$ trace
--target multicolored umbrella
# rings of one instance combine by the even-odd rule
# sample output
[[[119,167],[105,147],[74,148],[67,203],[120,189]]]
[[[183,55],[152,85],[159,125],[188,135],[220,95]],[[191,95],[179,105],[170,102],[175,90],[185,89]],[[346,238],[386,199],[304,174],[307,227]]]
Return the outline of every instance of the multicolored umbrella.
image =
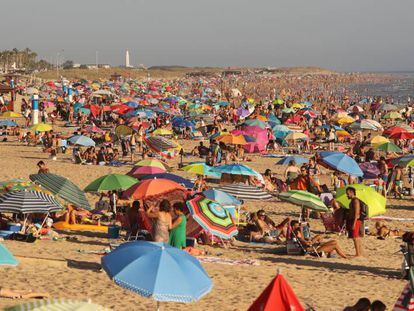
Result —
[[[196,301],[211,291],[213,285],[211,280],[197,259],[186,252],[164,243],[160,243],[141,241],[135,241],[122,244],[113,251],[102,258],[102,266],[111,279],[118,285],[146,297],[150,297],[158,301],[191,302]]]
[[[239,145],[243,145],[247,144],[247,143],[243,135],[239,135],[225,134],[226,135],[219,136],[217,139],[217,141],[222,142],[226,144]]]
[[[214,201],[217,202],[224,207],[226,207],[233,206],[231,207],[239,206],[242,204],[237,198],[223,191],[222,191],[212,188],[209,189],[202,192],[202,193],[206,198]]]
[[[166,163],[157,159],[145,159],[135,163],[135,166],[142,167],[142,166],[146,166],[157,167],[162,169],[169,170],[170,168]]]
[[[380,171],[377,164],[375,163],[367,162],[363,162],[365,163],[360,163],[359,166],[363,172],[364,173],[363,178],[364,179],[376,179],[380,173]]]
[[[184,186],[184,187],[188,189],[192,189],[194,187],[194,183],[189,180],[177,175],[169,173],[162,173],[158,174],[155,174],[140,176],[139,180],[159,179],[167,179],[177,183]]]
[[[127,198],[142,199],[147,199],[151,197],[159,196],[176,190],[180,190],[184,191],[186,189],[179,184],[173,181],[166,179],[148,179],[150,180],[145,180],[139,183],[132,186],[123,193],[123,197]]]
[[[62,176],[50,173],[43,173],[41,174],[33,174],[29,176],[30,180],[31,180],[41,185],[46,189],[50,191],[55,195],[59,196],[64,200],[73,204],[78,207],[80,207],[88,210],[92,209],[86,197],[84,192],[75,184],[66,178]]]
[[[307,140],[308,138],[308,136],[306,134],[298,132],[292,132],[288,134],[285,138],[285,140]]]
[[[352,187],[356,190],[356,197],[363,202],[368,206],[368,217],[372,217],[384,214],[386,211],[386,198],[379,193],[373,188],[362,184],[352,184],[337,190],[336,197],[337,202],[341,204],[344,208],[349,208],[350,200],[347,198],[346,191],[347,188]]]
[[[327,212],[328,209],[319,196],[306,191],[300,190],[291,190],[289,191],[280,193],[279,196],[280,199],[291,203],[317,211]]]
[[[224,173],[234,175],[254,176],[258,175],[259,174],[252,169],[244,165],[240,164],[228,164],[226,165],[220,166],[215,168],[215,170],[223,174]]]
[[[123,190],[127,189],[138,183],[138,180],[132,177],[126,175],[116,174],[108,174],[110,175],[105,175],[95,180],[88,185],[84,190],[86,192],[100,192],[104,191]]]
[[[215,167],[210,166],[208,165],[204,162],[199,162],[201,163],[196,163],[190,164],[182,168],[183,170],[187,172],[210,177],[219,178],[221,177],[221,172],[218,172]]]
[[[372,137],[371,144],[371,145],[375,147],[375,146],[380,145],[384,143],[389,142],[389,138],[388,140],[386,137],[378,135],[373,138]]]
[[[0,116],[2,118],[19,118],[23,117],[22,114],[14,112],[15,111],[7,111],[3,113]]]
[[[198,196],[191,200],[186,203],[189,209],[191,216],[207,231],[214,235],[224,239],[229,239],[234,236],[238,234],[237,226],[233,221],[229,212],[222,206],[217,202],[209,199],[202,196]]]
[[[11,307],[4,309],[7,311],[69,311],[108,311],[111,310],[100,305],[92,303],[88,301],[81,301],[65,299],[48,299],[46,300],[37,300],[30,302]]]
[[[166,172],[166,170],[162,168],[151,166],[142,166],[140,167],[135,167],[130,170],[127,174],[129,176],[136,177],[134,178],[139,178],[139,176],[155,174],[161,174]]]

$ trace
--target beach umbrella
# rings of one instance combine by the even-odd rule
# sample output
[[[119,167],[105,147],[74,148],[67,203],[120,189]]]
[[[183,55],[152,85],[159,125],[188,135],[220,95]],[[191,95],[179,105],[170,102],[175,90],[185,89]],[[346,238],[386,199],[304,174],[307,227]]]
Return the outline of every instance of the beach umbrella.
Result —
[[[248,119],[250,120],[246,120],[242,125],[243,126],[257,126],[261,128],[261,129],[265,129],[266,127],[266,123],[260,120],[254,119]]]
[[[163,136],[173,135],[173,132],[171,130],[162,128],[160,128],[156,129],[153,133],[154,135],[158,135]]]
[[[39,94],[39,90],[36,88],[32,87],[28,87],[25,91],[26,94],[31,95],[35,94]]]
[[[86,192],[100,192],[104,191],[123,190],[127,189],[134,185],[138,183],[138,180],[132,177],[126,175],[118,174],[109,174],[100,177],[89,184],[84,190]]]
[[[161,136],[149,136],[151,137],[146,137],[144,140],[147,145],[151,148],[159,151],[173,149],[178,147],[177,143],[174,142],[168,139]]]
[[[110,96],[114,96],[116,95],[111,92],[111,91],[103,89],[99,89],[101,90],[98,90],[92,93],[93,97],[95,95],[101,95],[99,96],[103,95]]]
[[[183,190],[184,192],[185,188],[179,184],[173,181],[166,179],[148,179],[150,180],[145,180],[139,183],[132,186],[123,193],[123,197],[127,198],[140,199],[147,199],[151,197],[159,196],[165,194],[178,190]]]
[[[159,167],[149,166],[143,166],[139,167],[135,167],[130,170],[127,174],[127,175],[138,178],[138,176],[153,174],[159,174],[164,173],[167,171],[164,169]]]
[[[0,266],[16,266],[18,265],[18,261],[16,259],[12,254],[6,247],[6,246],[1,243],[0,244]]]
[[[383,104],[380,106],[380,110],[385,111],[389,111],[398,110],[398,107],[396,105],[390,104]]]
[[[8,192],[19,191],[36,191],[43,192],[47,194],[52,194],[45,189],[44,189],[40,186],[24,179],[11,179],[13,180],[9,180],[1,182],[0,183],[0,190],[3,190]]]
[[[346,208],[349,208],[350,201],[346,195],[346,189],[350,187],[355,188],[356,192],[356,197],[363,202],[368,206],[368,217],[372,217],[384,214],[386,210],[386,198],[379,193],[373,188],[362,184],[353,184],[338,189],[336,195],[336,201]]]
[[[13,111],[7,111],[3,113],[0,116],[0,117],[5,118],[19,118],[24,117],[19,113],[17,113]]]
[[[403,167],[409,166],[407,167],[413,167],[414,165],[414,155],[412,154],[408,154],[410,155],[407,155],[390,160],[393,165],[399,165]]]
[[[331,152],[327,151],[325,152],[320,152],[319,155],[320,156],[319,161],[331,168],[353,176],[363,177],[363,173],[354,159],[341,152]]]
[[[275,163],[278,165],[288,165],[291,161],[295,161],[297,165],[298,164],[303,164],[308,162],[309,161],[307,158],[299,156],[286,156],[280,159],[280,160]]]
[[[87,199],[83,190],[82,190],[75,184],[66,178],[62,176],[50,173],[44,173],[40,174],[33,174],[29,176],[30,180],[31,180],[39,184],[43,187],[51,192],[55,195],[60,197],[64,200],[75,205],[75,206],[90,210],[91,207]]]
[[[15,121],[9,120],[0,120],[0,126],[13,127],[18,125]]]
[[[383,116],[383,119],[393,119],[391,120],[399,119],[403,119],[401,114],[400,113],[395,111],[392,111],[388,113]]]
[[[124,125],[118,125],[115,129],[115,134],[119,137],[124,137],[132,134],[133,133],[133,129],[131,127]]]
[[[359,166],[363,172],[363,179],[376,179],[380,173],[380,171],[377,164],[375,163],[367,162],[363,162],[365,163],[360,163]]]
[[[102,257],[102,267],[113,281],[118,285],[146,297],[150,297],[161,302],[173,301],[178,302],[192,302],[198,300],[212,290],[213,285],[211,280],[197,259],[186,252],[164,243],[159,243],[143,241],[134,241],[122,244],[113,251]]]
[[[286,280],[282,275],[278,273],[274,279],[270,283],[262,293],[249,308],[248,311],[276,311],[274,310],[283,311],[303,311],[305,310],[302,306],[295,293],[289,284]]]
[[[389,138],[394,139],[413,139],[414,137],[414,133],[408,132],[407,130],[403,129],[402,130],[398,130],[394,131],[390,134],[389,133]]]
[[[292,190],[280,193],[279,196],[280,199],[291,203],[317,211],[327,212],[328,210],[326,206],[320,197],[307,191],[297,190]]]
[[[223,191],[222,191],[212,188],[209,189],[202,192],[202,193],[205,197],[209,199],[217,202],[224,207],[231,207],[240,206],[242,203],[235,197]]]
[[[44,132],[52,130],[52,125],[43,123],[37,123],[39,124],[32,125],[30,128],[30,130],[40,132]]]
[[[414,296],[410,281],[405,286],[401,294],[397,300],[392,310],[393,311],[407,311],[414,310]]]
[[[5,194],[0,197],[0,212],[19,213],[25,214],[34,213],[49,213],[58,211],[64,209],[53,196],[44,193],[36,191],[18,191],[16,192],[10,192]]]
[[[389,138],[388,140],[386,137],[378,135],[378,136],[373,137],[371,140],[371,145],[375,147],[375,146],[380,145],[384,143],[389,142]]]
[[[226,144],[239,145],[243,145],[247,144],[247,143],[243,135],[238,135],[228,134],[224,134],[226,135],[219,136],[217,139],[217,140]]]
[[[177,175],[169,173],[158,173],[160,174],[155,174],[140,176],[139,178],[140,180],[159,179],[167,179],[177,183],[184,186],[184,187],[188,189],[192,189],[194,187],[194,183],[189,180]]]
[[[337,123],[341,125],[345,124],[349,124],[355,122],[355,119],[349,116],[344,117],[340,118],[337,121]]]
[[[193,163],[186,166],[182,168],[184,172],[185,171],[191,173],[193,173],[198,175],[202,175],[210,177],[219,178],[221,177],[221,172],[217,171],[216,168],[208,165],[204,162],[199,162],[201,163]]]
[[[93,124],[91,125],[89,125],[84,128],[87,133],[98,133],[103,134],[106,132],[95,125]]]
[[[186,202],[186,203],[192,217],[198,222],[200,226],[213,235],[217,236],[224,239],[229,239],[237,234],[238,232],[236,224],[233,221],[229,212],[222,206],[217,202],[209,199],[202,196],[198,196]]]
[[[95,146],[95,141],[88,137],[83,135],[76,135],[69,138],[68,141],[74,145],[78,145],[88,147]]]
[[[225,173],[233,175],[253,176],[258,176],[258,173],[252,169],[244,165],[240,164],[226,164],[228,165],[224,165],[217,167],[215,167],[215,170],[221,173]]]
[[[373,131],[380,129],[372,123],[370,122],[366,122],[369,121],[365,119],[358,122],[355,122],[349,125],[349,129],[350,128],[354,130],[375,130]]]
[[[358,112],[356,113],[360,112],[363,112],[364,110],[363,108],[357,105],[354,105],[350,106],[347,110],[347,112],[355,112],[353,113]]]
[[[225,185],[215,188],[216,189],[227,193],[241,200],[268,200],[273,198],[273,196],[257,187],[249,185],[237,183],[238,184],[231,184]]]
[[[336,134],[338,138],[343,138],[352,136],[351,135],[351,134],[344,130],[340,130],[342,131],[336,131]]]
[[[308,138],[308,136],[303,133],[297,132],[292,132],[290,133],[283,139],[288,140],[307,140]]]
[[[5,311],[109,311],[109,309],[97,304],[95,304],[89,301],[82,301],[66,299],[45,299],[43,300],[37,300],[30,302],[11,307],[6,308]]]
[[[144,159],[135,163],[135,166],[141,167],[142,166],[148,166],[157,167],[162,169],[169,170],[170,168],[166,163],[157,159]]]
[[[393,152],[400,153],[403,151],[398,146],[391,142],[387,142],[376,146],[377,149],[381,151],[388,152]]]

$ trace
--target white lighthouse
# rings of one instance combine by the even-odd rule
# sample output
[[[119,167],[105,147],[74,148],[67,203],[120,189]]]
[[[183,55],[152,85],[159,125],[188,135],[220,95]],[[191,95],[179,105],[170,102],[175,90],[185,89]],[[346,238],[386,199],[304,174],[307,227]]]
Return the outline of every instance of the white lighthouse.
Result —
[[[126,50],[125,57],[125,67],[128,68],[132,68],[131,64],[130,66],[130,61],[129,50]]]

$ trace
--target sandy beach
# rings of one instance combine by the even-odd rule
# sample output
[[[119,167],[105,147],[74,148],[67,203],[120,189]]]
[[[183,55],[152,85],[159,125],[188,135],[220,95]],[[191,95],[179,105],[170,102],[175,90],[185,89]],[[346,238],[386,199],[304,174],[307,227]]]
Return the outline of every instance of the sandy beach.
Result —
[[[347,260],[336,258],[320,258],[285,255],[285,246],[272,246],[261,244],[237,242],[228,249],[201,246],[210,256],[229,259],[253,259],[257,265],[229,265],[218,263],[204,263],[203,265],[215,284],[212,292],[196,303],[188,304],[165,303],[164,310],[246,310],[274,276],[279,269],[290,283],[302,303],[312,307],[316,310],[338,310],[362,297],[368,297],[372,300],[380,299],[389,306],[393,305],[407,282],[400,277],[400,267],[403,257],[398,251],[402,240],[390,238],[381,241],[372,236],[366,236],[363,241],[366,256]],[[0,268],[1,286],[7,288],[41,290],[49,293],[53,297],[88,299],[116,310],[154,310],[156,305],[154,301],[140,297],[115,285],[104,272],[99,271],[101,256],[85,252],[104,250],[111,241],[102,234],[65,232],[63,236],[76,236],[78,241],[37,241],[33,244],[11,241],[4,242],[21,263],[17,268]],[[69,155],[59,155],[57,161],[50,161],[47,154],[43,154],[40,147],[26,147],[12,139],[8,142],[0,143],[0,168],[0,180],[15,178],[25,178],[36,171],[36,163],[41,159],[47,162],[51,172],[65,176],[81,187],[85,187],[91,180],[108,173],[126,173],[131,167],[125,166],[120,168],[80,165],[72,164]],[[299,207],[280,201],[268,202],[258,202],[250,201],[246,204],[250,212],[264,208],[275,221],[281,221],[285,216],[298,217]],[[388,203],[386,216],[414,218],[413,204],[411,200],[396,200],[390,199]],[[274,165],[274,159],[255,156],[249,165],[261,173],[269,167],[281,174],[283,167]],[[333,235],[349,255],[353,253],[352,241],[343,236]],[[388,226],[406,230],[413,230],[413,223],[390,222]],[[323,226],[320,220],[311,220],[311,229],[316,232],[324,232]],[[13,306],[21,300],[0,299],[0,307]],[[192,176],[177,170],[177,160],[173,160],[174,173],[184,176]],[[87,195],[91,202],[98,200],[96,196]],[[369,227],[373,228],[373,223],[369,221]],[[188,158],[184,161],[191,161],[195,158]]]

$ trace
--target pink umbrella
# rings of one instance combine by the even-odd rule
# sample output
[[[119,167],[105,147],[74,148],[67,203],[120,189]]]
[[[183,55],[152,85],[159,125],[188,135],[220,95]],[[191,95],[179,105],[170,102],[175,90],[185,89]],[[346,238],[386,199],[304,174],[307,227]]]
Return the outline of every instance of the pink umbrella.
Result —
[[[85,126],[85,131],[89,133],[99,133],[103,134],[106,132],[95,125],[90,125],[86,127]]]
[[[51,102],[47,102],[43,103],[44,107],[47,108],[51,107],[55,107],[55,104]]]
[[[132,168],[130,172],[127,173],[127,175],[138,178],[141,176],[146,175],[159,174],[167,172],[165,171],[167,170],[158,167],[150,166],[143,166],[141,167],[136,167]]]

